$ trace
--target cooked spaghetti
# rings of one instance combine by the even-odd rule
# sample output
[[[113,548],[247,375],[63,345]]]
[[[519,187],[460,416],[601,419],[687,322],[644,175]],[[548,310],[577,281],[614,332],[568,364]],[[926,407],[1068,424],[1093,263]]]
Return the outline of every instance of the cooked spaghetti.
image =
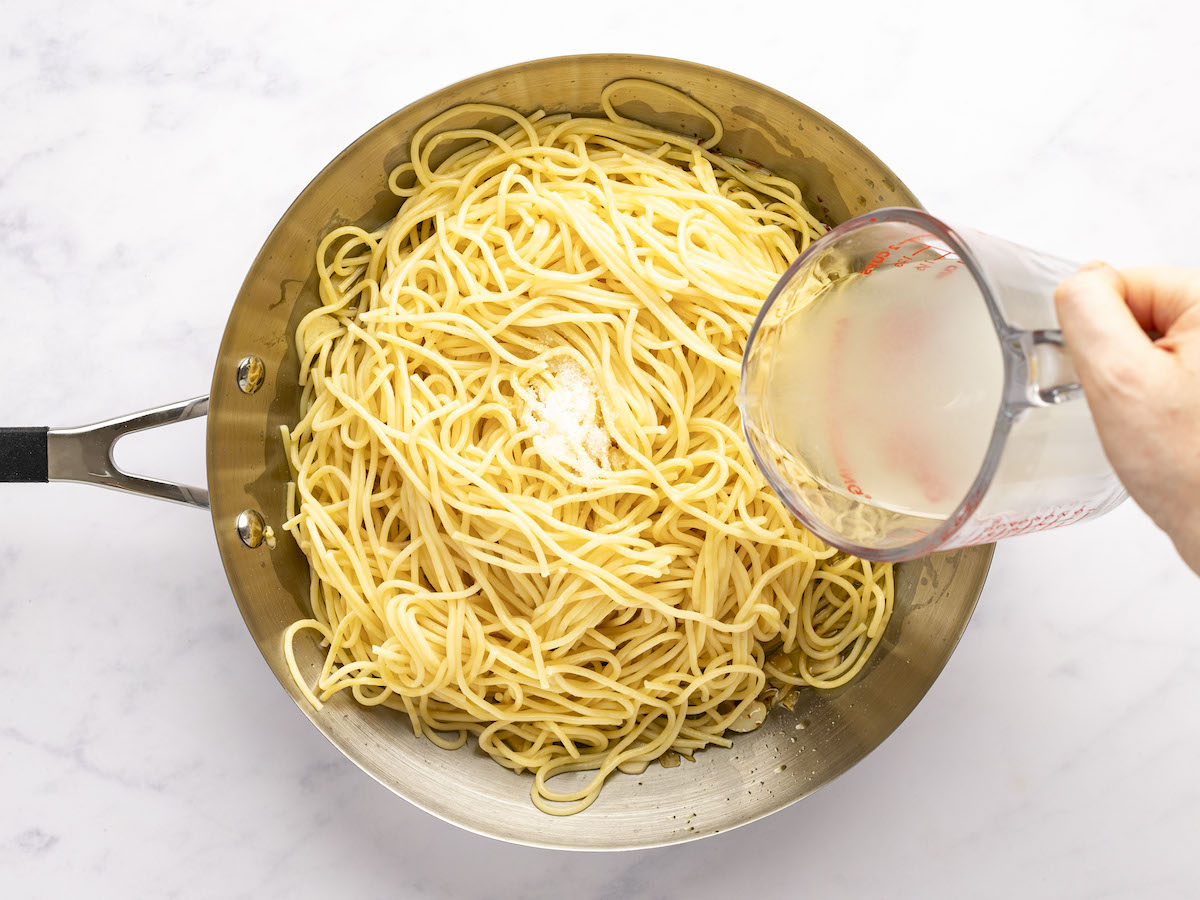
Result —
[[[716,116],[681,97],[714,131],[701,141],[619,116],[610,102],[613,89],[670,90],[648,82],[617,82],[605,89],[602,118],[533,114],[478,103],[451,110],[422,126],[388,184],[404,201],[394,220],[376,231],[341,226],[323,238],[316,259],[322,305],[302,319],[296,335],[301,361],[301,420],[284,438],[294,475],[286,527],[311,562],[311,618],[292,624],[284,647],[296,682],[314,706],[345,689],[360,703],[404,710],[418,733],[449,749],[473,736],[499,764],[533,774],[532,801],[548,813],[569,814],[589,806],[613,770],[634,771],[671,750],[687,755],[761,723],[766,695],[784,685],[839,686],[855,676],[881,639],[894,600],[891,568],[840,555],[798,526],[756,471],[741,431],[736,396],[743,347],[756,312],[784,268],[822,227],[807,211],[794,183],[712,150],[722,136]],[[326,655],[319,671],[305,672],[294,655],[299,634],[317,633]],[[554,790],[547,779],[579,769],[595,773],[580,789]],[[512,123],[495,131],[445,127],[464,117]]]

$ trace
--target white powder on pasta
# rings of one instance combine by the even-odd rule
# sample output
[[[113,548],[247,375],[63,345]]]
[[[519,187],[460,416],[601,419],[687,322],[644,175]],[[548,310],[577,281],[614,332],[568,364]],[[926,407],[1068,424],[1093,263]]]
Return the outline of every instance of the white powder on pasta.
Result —
[[[539,381],[532,387],[536,401],[526,404],[522,412],[522,425],[534,433],[534,447],[543,458],[555,461],[585,477],[593,478],[611,470],[610,448],[611,440],[600,415],[597,386],[593,377],[576,360],[557,358],[549,365],[548,380]]]

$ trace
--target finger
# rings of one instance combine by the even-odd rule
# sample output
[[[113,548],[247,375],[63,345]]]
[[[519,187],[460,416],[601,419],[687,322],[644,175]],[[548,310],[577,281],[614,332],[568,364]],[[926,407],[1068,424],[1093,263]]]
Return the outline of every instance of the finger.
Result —
[[[1175,323],[1191,310],[1200,308],[1200,276],[1193,270],[1171,267],[1136,267],[1121,270],[1120,274],[1125,286],[1125,300],[1137,321],[1145,330],[1167,335]]]
[[[1153,350],[1153,344],[1125,300],[1125,285],[1122,275],[1105,263],[1089,263],[1057,287],[1054,296],[1059,319],[1065,340],[1078,369],[1095,369],[1112,365],[1115,360],[1133,361]]]

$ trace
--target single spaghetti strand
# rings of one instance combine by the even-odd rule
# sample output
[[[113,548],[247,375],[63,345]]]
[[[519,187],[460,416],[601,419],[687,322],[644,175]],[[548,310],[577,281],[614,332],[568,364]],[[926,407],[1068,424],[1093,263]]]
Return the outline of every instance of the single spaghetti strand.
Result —
[[[663,85],[626,78],[604,89],[601,118],[532,114],[480,103],[449,110],[423,126],[386,184],[403,202],[395,219],[373,232],[347,225],[326,235],[317,252],[320,305],[301,320],[296,335],[302,393],[299,421],[282,435],[292,472],[286,525],[312,566],[311,617],[293,623],[284,636],[285,660],[304,697],[316,707],[344,689],[358,702],[405,711],[416,733],[450,750],[472,737],[502,766],[531,773],[531,800],[545,812],[563,816],[586,809],[615,771],[636,771],[666,753],[730,746],[729,734],[759,725],[765,689],[835,688],[855,677],[881,642],[895,601],[892,570],[837,553],[800,527],[760,478],[742,434],[736,399],[741,356],[754,315],[788,264],[824,228],[806,210],[796,184],[713,150],[723,131],[714,113]],[[712,129],[703,140],[664,131],[618,114],[612,102],[632,90],[654,100],[668,94]],[[500,118],[500,132],[453,127],[472,118]],[[590,779],[555,790],[553,778],[588,771]]]

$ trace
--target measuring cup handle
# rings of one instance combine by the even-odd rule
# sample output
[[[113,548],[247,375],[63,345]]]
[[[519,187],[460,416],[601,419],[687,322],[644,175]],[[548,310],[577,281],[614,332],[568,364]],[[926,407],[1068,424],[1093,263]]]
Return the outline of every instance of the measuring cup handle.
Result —
[[[1039,329],[1023,333],[1021,342],[1028,364],[1027,401],[1034,406],[1052,406],[1083,397],[1077,373],[1068,351],[1061,331],[1057,329]]]

